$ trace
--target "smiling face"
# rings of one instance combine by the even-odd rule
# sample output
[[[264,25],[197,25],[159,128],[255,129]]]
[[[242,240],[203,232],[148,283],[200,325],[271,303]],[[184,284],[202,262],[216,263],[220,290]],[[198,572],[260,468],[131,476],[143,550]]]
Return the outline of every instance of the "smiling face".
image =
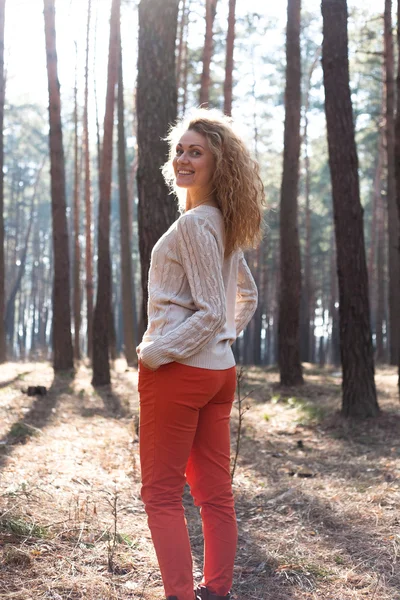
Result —
[[[173,161],[173,165],[177,186],[188,189],[192,196],[196,196],[200,199],[210,193],[212,189],[212,183],[215,166],[215,159],[211,151],[206,137],[196,131],[188,130],[181,137],[176,147],[176,153]]]

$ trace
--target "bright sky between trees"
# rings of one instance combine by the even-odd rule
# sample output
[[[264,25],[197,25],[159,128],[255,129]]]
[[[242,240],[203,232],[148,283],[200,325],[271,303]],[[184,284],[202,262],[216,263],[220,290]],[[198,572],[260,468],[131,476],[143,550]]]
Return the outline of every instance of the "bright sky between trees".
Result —
[[[5,39],[7,79],[6,98],[11,104],[28,103],[37,103],[47,106],[47,80],[44,43],[43,0],[6,0],[6,34]],[[72,98],[74,85],[76,56],[75,40],[78,46],[78,81],[81,99],[84,79],[84,60],[87,5],[86,0],[56,0],[57,45],[59,64],[59,76],[63,100]],[[109,17],[111,0],[92,0],[93,11],[92,24],[92,33],[97,20],[96,53],[93,52],[94,42],[94,34],[91,41],[91,66],[93,69],[95,53],[95,68],[100,117],[102,117],[105,95],[109,28]],[[245,15],[249,10],[277,19],[278,25],[275,31],[262,39],[263,47],[259,47],[259,52],[268,54],[276,44],[284,43],[284,34],[287,4],[285,0],[237,0],[237,15]],[[124,5],[122,16],[122,35],[124,50],[124,77],[127,90],[133,90],[136,72],[137,11],[132,0],[132,6]],[[348,0],[349,11],[354,6],[369,7],[373,13],[383,12],[385,0]],[[318,13],[320,9],[320,0],[303,0],[303,9]],[[200,46],[204,35],[204,21],[200,16],[198,33]],[[219,0],[219,16],[226,8],[227,0]]]

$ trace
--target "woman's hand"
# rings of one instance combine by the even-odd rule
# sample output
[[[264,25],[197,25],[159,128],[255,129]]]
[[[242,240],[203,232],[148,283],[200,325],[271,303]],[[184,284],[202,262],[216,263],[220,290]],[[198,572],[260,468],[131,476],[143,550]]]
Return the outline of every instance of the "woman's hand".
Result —
[[[154,369],[146,364],[142,359],[139,359],[142,365],[143,366],[148,370],[153,371],[153,372],[157,370],[158,369]]]

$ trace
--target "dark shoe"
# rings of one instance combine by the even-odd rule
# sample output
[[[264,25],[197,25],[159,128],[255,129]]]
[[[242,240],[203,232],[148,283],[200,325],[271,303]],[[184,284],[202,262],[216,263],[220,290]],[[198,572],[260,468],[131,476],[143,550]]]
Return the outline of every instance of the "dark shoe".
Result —
[[[198,586],[196,590],[196,597],[195,595],[196,600],[230,600],[231,596],[229,592],[227,595],[223,596],[216,595],[207,590],[207,588],[203,586]]]

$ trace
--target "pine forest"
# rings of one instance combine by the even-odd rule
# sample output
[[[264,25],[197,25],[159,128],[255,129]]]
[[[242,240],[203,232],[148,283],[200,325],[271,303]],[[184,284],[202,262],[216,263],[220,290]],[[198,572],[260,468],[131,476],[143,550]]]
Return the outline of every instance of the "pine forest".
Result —
[[[240,535],[231,600],[400,600],[400,539],[398,510],[400,493],[400,1],[387,0],[87,0],[0,0],[0,598],[22,600],[117,599],[157,600],[164,594],[140,496],[138,373],[137,349],[147,325],[149,265],[153,246],[179,216],[177,198],[167,189],[161,170],[168,157],[167,135],[171,125],[198,107],[214,108],[229,116],[258,163],[266,197],[261,245],[243,252],[258,288],[258,306],[252,319],[232,347],[237,364],[237,388],[231,423],[232,475]],[[200,518],[186,488],[184,498],[196,574],[201,575],[203,555]]]

